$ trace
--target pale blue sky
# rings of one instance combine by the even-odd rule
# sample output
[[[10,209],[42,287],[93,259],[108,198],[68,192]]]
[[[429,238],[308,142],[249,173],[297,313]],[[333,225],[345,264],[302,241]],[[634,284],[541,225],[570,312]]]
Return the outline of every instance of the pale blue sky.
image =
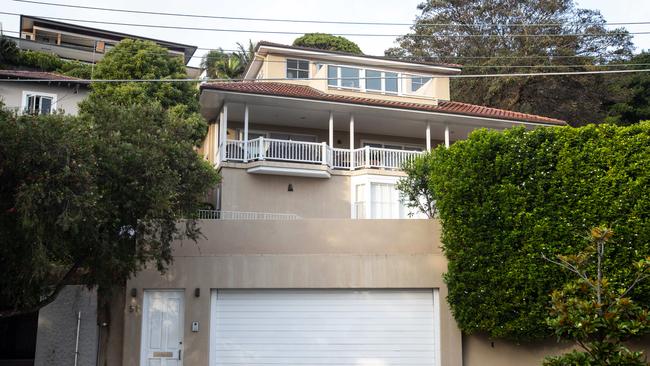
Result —
[[[198,0],[168,1],[154,0],[113,0],[109,1],[55,0],[53,2],[103,7],[227,16],[356,21],[411,23],[418,12],[416,6],[421,0],[269,0],[214,1]],[[10,0],[0,0],[1,11],[41,16],[47,16],[147,24],[162,24],[199,27],[302,32],[363,33],[403,34],[409,31],[407,26],[376,26],[307,24],[301,23],[278,23],[205,19],[130,14],[61,8],[51,6],[21,3]],[[89,26],[195,45],[200,47],[232,49],[237,42],[245,42],[249,39],[291,43],[296,35],[257,34],[158,29],[81,23]],[[650,21],[650,0],[579,0],[579,6],[600,10],[609,22]],[[382,54],[385,49],[394,45],[394,37],[348,37],[360,45],[366,54]],[[18,16],[0,15],[0,20],[5,30],[18,31]],[[650,48],[650,35],[636,35],[634,41],[638,51]],[[629,31],[650,31],[650,25],[628,26]],[[197,57],[191,64],[199,63]]]

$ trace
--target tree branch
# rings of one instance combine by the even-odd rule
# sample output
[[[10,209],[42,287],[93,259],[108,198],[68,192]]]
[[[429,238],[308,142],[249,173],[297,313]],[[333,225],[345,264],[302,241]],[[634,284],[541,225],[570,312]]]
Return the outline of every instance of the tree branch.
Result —
[[[69,282],[77,272],[83,262],[84,258],[79,258],[56,284],[51,293],[46,297],[34,305],[28,308],[5,310],[0,311],[0,318],[6,318],[34,312],[53,302],[61,291]]]

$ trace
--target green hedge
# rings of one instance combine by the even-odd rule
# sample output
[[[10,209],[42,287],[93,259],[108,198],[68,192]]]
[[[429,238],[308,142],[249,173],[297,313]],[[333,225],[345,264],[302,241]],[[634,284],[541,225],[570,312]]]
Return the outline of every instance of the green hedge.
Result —
[[[457,142],[448,149],[438,148],[424,158],[430,160],[429,188],[434,192],[443,229],[442,241],[449,264],[446,280],[449,288],[448,300],[459,325],[466,333],[485,332],[493,337],[520,340],[545,338],[551,334],[544,321],[547,316],[551,290],[561,287],[570,276],[542,259],[542,253],[551,256],[577,252],[587,244],[586,235],[590,227],[603,224],[613,227],[615,234],[609,249],[605,270],[616,281],[628,280],[631,261],[650,254],[650,121],[629,127],[605,125],[576,128],[543,128],[532,131],[517,129],[501,132],[482,130],[474,132],[467,140]],[[650,285],[647,281],[631,295],[642,304],[650,305]]]

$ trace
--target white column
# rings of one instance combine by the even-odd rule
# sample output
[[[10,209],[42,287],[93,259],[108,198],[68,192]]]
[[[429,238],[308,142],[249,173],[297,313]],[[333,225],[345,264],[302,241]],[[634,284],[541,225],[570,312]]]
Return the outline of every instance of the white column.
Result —
[[[448,148],[450,147],[450,134],[449,125],[447,124],[445,124],[445,136],[444,134],[445,140],[445,147]]]
[[[350,170],[354,170],[355,165],[354,152],[354,115],[350,113],[349,130],[349,138],[350,160]]]
[[[426,130],[426,150],[429,151],[431,150],[431,133],[430,122],[427,121]]]
[[[219,152],[220,148],[221,128],[222,113],[223,112],[219,111],[218,126],[213,127],[213,134],[212,138],[213,142],[213,164],[217,164],[220,160]]]
[[[329,113],[329,144],[330,148],[334,148],[333,125],[334,124],[333,117],[333,113],[331,110]]]
[[[244,142],[243,150],[244,152],[243,161],[246,162],[248,161],[248,152],[249,148],[248,143],[249,118],[249,108],[248,104],[244,104],[244,134],[243,138]]]
[[[220,154],[221,156],[221,160],[223,161],[227,160],[226,149],[227,151],[227,143],[226,145],[227,137],[227,133],[228,111],[228,105],[224,102],[222,114],[222,119],[221,123],[222,127],[221,132],[222,132],[221,139],[221,144],[222,150]]]

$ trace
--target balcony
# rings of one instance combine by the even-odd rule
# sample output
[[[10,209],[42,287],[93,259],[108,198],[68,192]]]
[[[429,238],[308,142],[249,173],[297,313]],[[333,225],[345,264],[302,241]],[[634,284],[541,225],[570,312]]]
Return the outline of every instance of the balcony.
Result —
[[[254,161],[274,161],[307,164],[317,164],[333,169],[347,170],[370,169],[401,170],[404,163],[424,153],[420,151],[399,150],[367,146],[355,149],[333,148],[324,142],[320,143],[273,139],[260,137],[259,138],[247,141],[241,140],[226,140],[225,150],[221,144],[218,154],[223,153],[221,160],[247,163]]]

